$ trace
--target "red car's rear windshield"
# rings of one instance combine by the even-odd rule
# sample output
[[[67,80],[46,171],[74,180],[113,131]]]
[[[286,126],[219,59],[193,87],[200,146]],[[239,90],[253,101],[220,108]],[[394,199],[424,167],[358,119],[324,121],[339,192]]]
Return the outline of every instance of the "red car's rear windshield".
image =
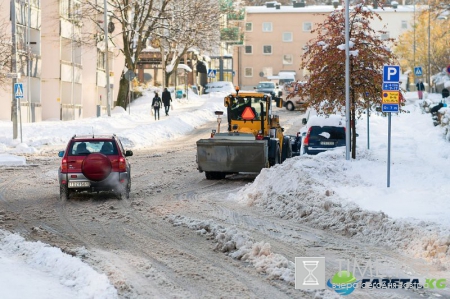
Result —
[[[91,153],[101,153],[107,155],[117,155],[118,153],[117,147],[115,141],[107,141],[94,140],[90,141],[76,141],[72,143],[69,149],[68,155],[71,156],[83,155],[87,155]]]

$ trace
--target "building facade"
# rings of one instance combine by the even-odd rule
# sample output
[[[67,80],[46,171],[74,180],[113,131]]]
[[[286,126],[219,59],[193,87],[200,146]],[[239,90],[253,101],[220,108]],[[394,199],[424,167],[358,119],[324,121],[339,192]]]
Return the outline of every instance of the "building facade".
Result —
[[[324,21],[327,16],[336,9],[342,9],[342,6],[325,5],[321,6],[301,6],[295,2],[290,6],[277,5],[271,1],[262,6],[254,6],[245,8],[244,33],[244,45],[235,48],[234,54],[238,61],[236,68],[238,75],[237,84],[246,89],[252,88],[262,81],[267,81],[268,77],[276,75],[282,72],[295,72],[297,80],[304,80],[307,75],[306,71],[299,69],[305,46],[313,37],[311,30]],[[396,8],[391,7],[379,8],[367,7],[380,14],[382,21],[374,20],[370,26],[375,30],[387,30],[386,34],[380,37],[384,39],[391,38],[395,39],[404,32],[411,29],[414,21],[414,6],[400,6]]]
[[[18,99],[18,114],[21,122],[35,122],[43,120],[70,120],[101,115],[107,113],[107,96],[106,75],[110,76],[110,83],[111,107],[114,107],[114,100],[117,95],[120,77],[123,67],[123,57],[110,42],[108,60],[105,50],[104,35],[99,26],[83,18],[80,1],[62,0],[12,0],[9,10],[2,7],[1,18],[14,20],[10,12],[15,12],[15,24],[11,23],[11,37],[15,32],[16,44],[16,62],[11,68],[20,74],[20,78],[14,80],[23,85],[23,98]],[[13,113],[14,94],[13,83],[0,91],[0,120],[11,120]],[[109,74],[106,74],[106,61],[109,62]],[[103,15],[99,15],[97,19],[101,22]]]

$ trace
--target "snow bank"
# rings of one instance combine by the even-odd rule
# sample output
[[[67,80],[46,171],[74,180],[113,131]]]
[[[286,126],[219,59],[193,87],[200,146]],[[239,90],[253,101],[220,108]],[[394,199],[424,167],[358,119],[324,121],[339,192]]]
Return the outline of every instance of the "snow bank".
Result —
[[[263,169],[261,173],[252,184],[248,184],[237,193],[233,199],[250,206],[254,205],[262,207],[284,219],[290,219],[315,228],[336,232],[344,236],[358,239],[364,242],[387,246],[397,251],[432,260],[446,265],[450,265],[449,253],[450,233],[447,228],[441,228],[438,224],[422,221],[415,223],[404,220],[395,220],[382,212],[374,212],[362,209],[356,204],[339,197],[338,189],[355,186],[364,186],[364,181],[357,175],[351,174],[352,162],[345,160],[345,149],[337,149],[317,156],[303,156],[294,158],[288,163],[284,163],[269,169]],[[370,152],[359,151],[360,160],[370,159]],[[371,186],[367,186],[367,191],[371,192]]]

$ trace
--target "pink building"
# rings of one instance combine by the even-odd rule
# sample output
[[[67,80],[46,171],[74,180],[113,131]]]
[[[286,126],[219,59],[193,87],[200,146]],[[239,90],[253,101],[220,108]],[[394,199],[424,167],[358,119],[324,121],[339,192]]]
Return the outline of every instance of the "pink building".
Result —
[[[253,88],[259,81],[266,81],[269,77],[277,75],[281,72],[295,72],[295,80],[305,80],[306,72],[300,69],[301,57],[304,52],[304,48],[308,41],[313,38],[311,31],[317,24],[322,22],[336,8],[332,5],[312,6],[304,6],[300,3],[295,2],[290,6],[279,5],[274,2],[268,2],[263,6],[245,7],[245,19],[243,23],[244,41],[244,46],[235,47],[233,56],[238,58],[235,67],[238,76],[234,79],[234,84],[246,89]],[[396,8],[388,7],[374,9],[383,19],[382,21],[374,21],[372,28],[379,30],[386,26],[388,33],[380,38],[396,38],[407,30],[411,30],[414,14],[414,6],[400,6]],[[343,9],[339,4],[338,9]]]

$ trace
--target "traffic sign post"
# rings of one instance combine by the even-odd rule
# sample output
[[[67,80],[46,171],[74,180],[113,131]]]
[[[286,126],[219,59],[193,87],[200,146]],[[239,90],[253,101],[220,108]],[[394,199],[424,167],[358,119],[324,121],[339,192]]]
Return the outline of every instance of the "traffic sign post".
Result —
[[[21,83],[15,83],[14,86],[14,94],[16,99],[23,99],[24,96],[22,95],[24,94],[23,91],[23,84]]]
[[[414,68],[414,72],[415,76],[422,76],[423,74],[422,67],[419,66]]]
[[[216,78],[216,74],[217,70],[213,69],[210,69],[208,72],[208,78]]]
[[[387,187],[390,187],[390,162],[391,140],[391,112],[399,112],[399,104],[400,83],[399,85],[400,77],[400,66],[389,66],[387,65],[383,67],[382,102],[382,112],[388,112],[388,147],[387,170]],[[415,75],[416,73],[416,67],[415,69]],[[420,72],[421,74],[421,67]]]

